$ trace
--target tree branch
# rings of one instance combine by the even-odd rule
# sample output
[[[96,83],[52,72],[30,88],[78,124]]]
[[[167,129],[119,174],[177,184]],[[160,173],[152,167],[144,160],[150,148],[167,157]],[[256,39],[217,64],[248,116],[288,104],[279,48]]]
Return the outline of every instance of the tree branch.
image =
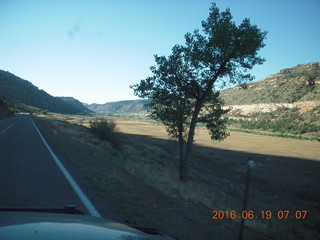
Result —
[[[216,72],[212,79],[209,83],[206,89],[204,94],[203,95],[200,100],[201,100],[201,104],[203,102],[208,95],[210,91],[211,91],[214,84],[220,75],[224,70],[227,63],[228,63],[229,59],[227,60],[226,60],[221,64],[219,68]]]

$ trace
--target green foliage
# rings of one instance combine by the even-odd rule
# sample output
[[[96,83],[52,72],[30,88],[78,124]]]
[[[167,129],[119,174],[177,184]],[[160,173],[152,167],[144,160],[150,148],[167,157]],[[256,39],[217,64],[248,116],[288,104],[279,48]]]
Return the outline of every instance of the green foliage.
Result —
[[[48,111],[49,110],[40,110],[38,113],[38,114],[43,115],[47,115]]]
[[[227,127],[227,118],[223,116],[229,111],[222,109],[223,102],[219,96],[219,92],[215,93],[204,107],[205,114],[200,114],[198,122],[201,123],[205,124],[205,125],[209,131],[212,140],[216,140],[220,141],[226,138],[230,134],[226,131]]]
[[[110,119],[101,118],[97,118],[91,121],[90,122],[90,129],[92,133],[99,137],[100,140],[107,141],[117,150],[121,150],[122,145],[120,136],[116,133],[116,122]]]
[[[180,179],[186,180],[186,167],[193,142],[195,130],[197,122],[205,123],[210,132],[212,140],[222,140],[227,136],[226,129],[226,122],[221,116],[226,112],[221,109],[221,100],[215,88],[215,84],[219,82],[223,85],[238,83],[244,86],[246,82],[253,80],[252,76],[246,72],[255,65],[264,63],[264,59],[257,55],[258,50],[265,46],[264,41],[266,33],[251,24],[249,19],[245,19],[238,27],[233,20],[229,8],[222,12],[212,3],[209,16],[206,21],[202,21],[202,33],[197,28],[194,32],[185,34],[186,45],[175,45],[172,50],[172,54],[167,57],[155,55],[155,61],[157,65],[150,67],[153,75],[132,86],[135,94],[140,97],[149,99],[150,115],[165,124],[168,133],[180,141]]]
[[[312,134],[316,137],[320,137],[320,130],[319,119],[320,107],[316,107],[306,113],[301,114],[297,108],[287,109],[289,108],[278,108],[276,111],[267,113],[259,113],[249,116],[252,118],[233,119],[229,119],[228,122],[229,125],[241,128],[253,130],[256,129],[267,131],[277,132],[283,134],[290,134],[299,135],[307,133]]]

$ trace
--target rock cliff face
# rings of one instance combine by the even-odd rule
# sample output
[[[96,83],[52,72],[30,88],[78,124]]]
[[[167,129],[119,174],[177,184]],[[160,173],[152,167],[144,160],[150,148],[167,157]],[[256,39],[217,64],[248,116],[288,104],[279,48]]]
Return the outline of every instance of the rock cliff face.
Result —
[[[274,75],[272,75],[261,81],[257,82],[249,83],[247,89],[243,89],[240,87],[236,87],[221,91],[221,97],[224,99],[226,107],[232,111],[228,114],[235,112],[238,114],[247,115],[254,113],[261,112],[263,113],[276,111],[279,108],[297,108],[302,113],[309,111],[320,106],[320,62],[312,63],[300,65],[289,69],[285,69]]]
[[[227,105],[240,105],[257,104],[264,103],[262,104],[277,103],[289,103],[309,101],[320,101],[320,62],[312,63],[300,65],[289,69],[285,69],[274,75],[272,75],[261,81],[249,83],[247,89],[243,89],[240,87],[235,87],[221,91],[221,96]]]
[[[261,81],[248,84],[248,88],[244,89],[237,87],[221,91],[221,96],[225,102],[225,108],[230,110],[228,113],[229,123],[232,127],[267,131],[278,132],[285,134],[297,135],[314,139],[320,139],[320,63],[311,63],[297,66],[289,69],[285,69],[274,75],[272,75]]]
[[[296,108],[302,113],[308,112],[316,107],[320,107],[320,101],[303,101],[305,102],[285,103],[278,103],[262,104],[258,104],[238,105],[233,105],[225,106],[224,109],[230,109],[231,114],[234,110],[243,115],[248,115],[254,113],[260,112],[262,113],[266,113],[275,111],[280,108],[287,108],[289,109]]]

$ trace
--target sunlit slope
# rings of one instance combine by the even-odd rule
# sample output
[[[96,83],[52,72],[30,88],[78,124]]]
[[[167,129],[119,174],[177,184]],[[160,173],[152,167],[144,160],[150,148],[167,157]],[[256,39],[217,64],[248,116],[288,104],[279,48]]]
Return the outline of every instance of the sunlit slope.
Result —
[[[148,107],[147,105],[148,101],[146,100],[125,100],[127,101],[110,102],[103,104],[95,104],[87,105],[88,108],[93,111],[99,114],[122,115],[145,115],[147,112]]]
[[[306,101],[320,101],[320,62],[312,63],[299,65],[292,68],[282,70],[278,73],[270,76],[263,80],[257,82],[249,83],[247,89],[243,89],[240,87],[235,87],[221,91],[221,95],[224,100],[226,105],[239,105],[258,104],[281,103],[290,103]]]
[[[248,84],[248,88],[244,89],[237,87],[222,91],[221,95],[225,102],[225,107],[230,110],[228,114],[229,119],[229,123],[232,127],[277,132],[315,138],[320,139],[320,63],[310,63],[301,65],[288,69],[281,70],[280,72],[261,81]]]

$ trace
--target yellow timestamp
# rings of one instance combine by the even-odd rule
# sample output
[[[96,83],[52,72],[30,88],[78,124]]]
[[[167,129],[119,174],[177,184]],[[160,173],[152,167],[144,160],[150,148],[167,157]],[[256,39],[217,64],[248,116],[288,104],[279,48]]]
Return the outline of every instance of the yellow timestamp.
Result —
[[[241,212],[238,212],[234,210],[228,211],[219,210],[216,210],[212,211],[212,219],[214,220],[231,219],[278,219],[282,220],[289,219],[298,219],[296,220],[304,219],[306,218],[308,214],[308,210],[297,210],[293,211],[287,210],[280,210],[276,211],[266,210],[259,211],[249,210],[245,210]]]

